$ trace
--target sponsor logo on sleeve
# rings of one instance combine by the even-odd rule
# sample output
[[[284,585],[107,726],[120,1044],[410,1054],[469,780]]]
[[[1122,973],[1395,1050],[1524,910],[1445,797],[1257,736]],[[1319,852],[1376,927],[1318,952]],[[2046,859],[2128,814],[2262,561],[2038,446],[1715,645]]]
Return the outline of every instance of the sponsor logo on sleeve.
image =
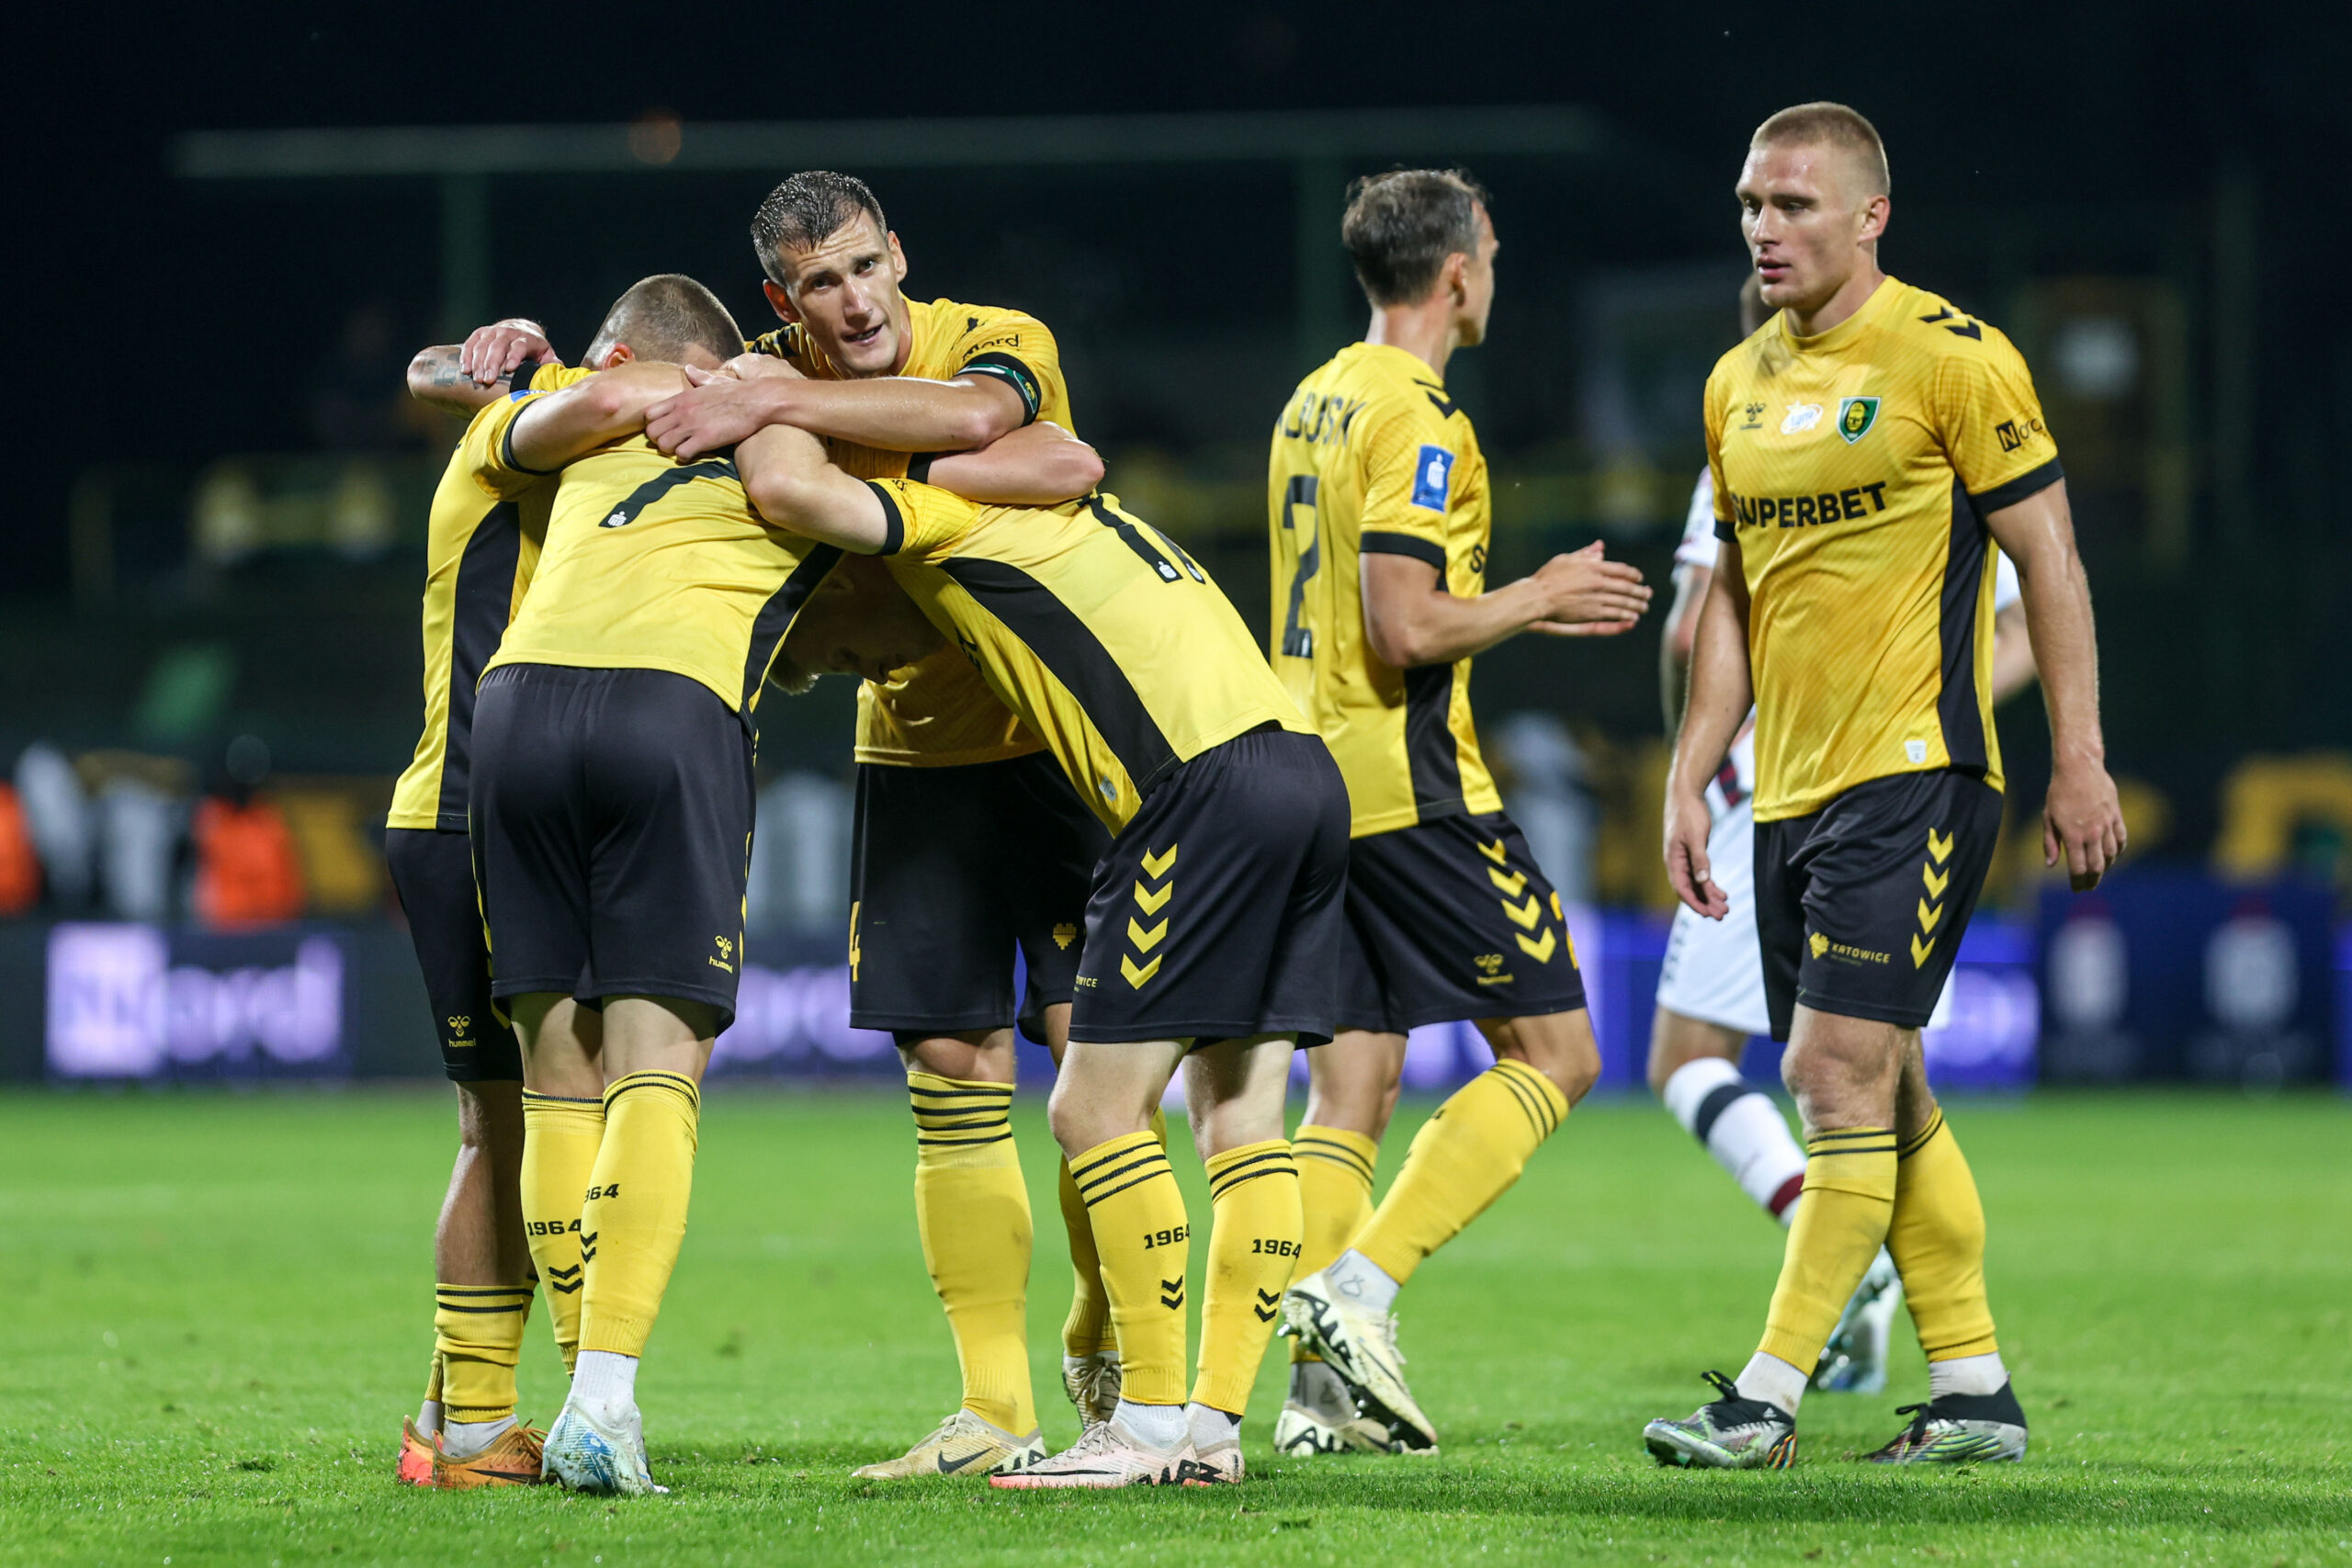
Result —
[[[1411,505],[1443,513],[1448,507],[1451,472],[1455,456],[1443,446],[1425,444],[1419,449],[1414,484],[1410,498]]]
[[[2046,435],[2046,428],[2039,418],[2029,417],[2021,420],[2015,419],[2000,422],[1994,428],[2003,453],[2015,451],[2030,442]]]

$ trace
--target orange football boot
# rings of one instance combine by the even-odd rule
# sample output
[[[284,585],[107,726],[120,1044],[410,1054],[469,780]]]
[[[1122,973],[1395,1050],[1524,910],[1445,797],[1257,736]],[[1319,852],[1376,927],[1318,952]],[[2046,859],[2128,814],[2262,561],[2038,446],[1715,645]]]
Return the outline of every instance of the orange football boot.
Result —
[[[396,1481],[404,1485],[425,1487],[433,1485],[433,1475],[437,1450],[437,1440],[417,1431],[413,1418],[404,1418],[402,1438],[396,1467]]]
[[[546,1433],[518,1421],[480,1452],[464,1460],[450,1457],[435,1445],[430,1484],[436,1489],[459,1490],[495,1485],[537,1484],[543,1478],[543,1450]]]

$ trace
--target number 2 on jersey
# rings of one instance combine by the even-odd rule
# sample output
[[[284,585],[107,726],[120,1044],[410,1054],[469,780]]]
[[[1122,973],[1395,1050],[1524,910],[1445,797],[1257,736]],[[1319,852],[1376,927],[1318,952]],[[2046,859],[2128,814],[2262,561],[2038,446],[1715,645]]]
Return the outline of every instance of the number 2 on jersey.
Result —
[[[1283,498],[1283,527],[1291,533],[1297,554],[1296,565],[1289,593],[1280,652],[1285,657],[1312,658],[1313,652],[1313,627],[1300,624],[1306,584],[1319,569],[1319,531],[1317,503],[1318,479],[1314,475],[1292,475]],[[1303,508],[1307,513],[1305,531],[1300,533],[1295,514]]]

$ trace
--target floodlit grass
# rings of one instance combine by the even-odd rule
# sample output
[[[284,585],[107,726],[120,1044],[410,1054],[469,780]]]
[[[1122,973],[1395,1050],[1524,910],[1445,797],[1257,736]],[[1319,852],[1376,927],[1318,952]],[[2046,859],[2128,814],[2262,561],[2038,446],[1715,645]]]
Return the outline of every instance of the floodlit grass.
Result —
[[[1723,1476],[1657,1471],[1639,1447],[1641,1422],[1696,1405],[1703,1367],[1738,1368],[1752,1347],[1779,1261],[1779,1235],[1655,1106],[1624,1102],[1580,1111],[1497,1208],[1425,1269],[1401,1303],[1415,1387],[1444,1432],[1442,1459],[1276,1461],[1265,1446],[1282,1385],[1280,1341],[1249,1416],[1250,1482],[1241,1488],[1083,1495],[995,1493],[972,1483],[857,1483],[848,1468],[899,1450],[954,1405],[956,1363],[911,1234],[907,1113],[892,1095],[718,1090],[706,1110],[692,1232],[639,1386],[657,1472],[674,1496],[617,1505],[538,1489],[418,1495],[390,1478],[400,1417],[415,1409],[430,1347],[430,1229],[454,1134],[446,1092],[0,1096],[0,1271],[11,1314],[0,1348],[0,1562],[207,1564],[891,1562],[2352,1562],[2352,1109],[2331,1098],[2064,1097],[1952,1108],[1991,1215],[1993,1302],[2035,1437],[2026,1463],[1948,1473],[1887,1472],[1844,1461],[1895,1431],[1894,1404],[1925,1396],[1917,1350],[1901,1359],[1888,1397],[1815,1396],[1794,1472]],[[1040,1106],[1015,1113],[1040,1226],[1030,1331],[1048,1440],[1074,1435],[1056,1374],[1067,1278]],[[525,1356],[525,1410],[544,1423],[560,1403],[560,1368],[539,1316]],[[1179,1158],[1202,1230],[1208,1215],[1194,1160]],[[1419,1111],[1400,1118],[1382,1174],[1392,1174]]]

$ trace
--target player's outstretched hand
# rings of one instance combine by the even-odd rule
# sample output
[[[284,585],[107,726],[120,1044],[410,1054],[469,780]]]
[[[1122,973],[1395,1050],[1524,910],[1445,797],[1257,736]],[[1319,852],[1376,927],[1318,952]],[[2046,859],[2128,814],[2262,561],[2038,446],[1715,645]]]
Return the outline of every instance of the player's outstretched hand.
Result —
[[[1647,608],[1652,592],[1634,567],[1606,559],[1603,545],[1598,541],[1577,551],[1554,557],[1532,575],[1544,614],[1530,629],[1555,636],[1607,636],[1628,630]]]
[[[489,387],[506,378],[525,363],[543,364],[556,356],[539,323],[517,318],[505,320],[477,329],[466,338],[459,354],[459,369],[481,386]]]
[[[739,375],[711,376],[688,389],[649,408],[646,436],[661,452],[684,460],[736,445],[773,423],[772,400],[766,375],[745,380]]]
[[[1669,879],[1679,898],[1694,911],[1708,919],[1722,919],[1729,911],[1728,897],[1713,882],[1707,847],[1712,818],[1703,794],[1669,788],[1664,811],[1664,854]]]
[[[2103,766],[2095,762],[2061,762],[2053,771],[2043,816],[2045,865],[2053,866],[2064,857],[2073,890],[2078,894],[2095,888],[2129,842],[2115,784]]]

